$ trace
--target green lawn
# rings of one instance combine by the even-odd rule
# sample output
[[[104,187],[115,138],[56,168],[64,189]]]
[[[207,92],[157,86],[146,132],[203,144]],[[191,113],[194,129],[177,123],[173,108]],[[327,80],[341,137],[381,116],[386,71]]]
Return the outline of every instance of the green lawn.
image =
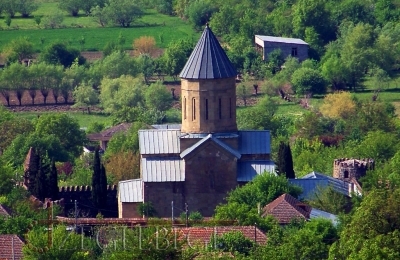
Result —
[[[172,41],[184,38],[191,38],[196,41],[200,34],[194,31],[192,27],[180,18],[157,13],[155,10],[146,10],[144,16],[136,22],[130,28],[112,27],[101,27],[89,17],[82,13],[77,17],[71,17],[64,11],[65,18],[63,22],[64,29],[43,29],[42,26],[38,27],[35,23],[33,17],[27,18],[22,18],[17,15],[12,21],[9,29],[4,22],[4,17],[0,17],[0,49],[12,40],[21,37],[28,37],[33,44],[35,49],[39,51],[45,46],[51,42],[60,41],[67,43],[73,47],[84,50],[102,50],[106,43],[112,41],[116,41],[121,33],[126,39],[124,46],[127,49],[132,49],[132,44],[133,40],[141,36],[153,36],[158,47],[165,48]],[[54,12],[58,12],[57,3],[41,3],[39,9],[32,14],[40,16]],[[85,44],[81,47],[79,41],[83,36],[85,40]]]
[[[89,126],[91,123],[95,122],[99,122],[105,124],[105,126],[110,126],[112,125],[112,121],[110,116],[105,114],[97,113],[94,112],[90,114],[79,112],[68,112],[69,115],[77,120],[81,128],[85,128]],[[44,112],[17,112],[16,115],[17,117],[24,118],[30,120],[36,119],[38,115],[45,114]]]

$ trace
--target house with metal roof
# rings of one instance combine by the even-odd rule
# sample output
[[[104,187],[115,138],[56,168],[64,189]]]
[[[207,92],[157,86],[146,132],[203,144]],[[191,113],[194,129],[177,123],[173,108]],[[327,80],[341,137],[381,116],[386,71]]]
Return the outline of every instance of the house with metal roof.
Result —
[[[333,188],[333,190],[349,198],[355,195],[359,196],[362,194],[362,190],[359,184],[356,180],[345,180],[328,176],[324,174],[315,172],[312,172],[302,177],[295,179],[287,179],[290,183],[301,187],[303,192],[299,197],[301,199],[312,199],[321,189],[329,187]]]
[[[136,211],[141,203],[151,203],[159,217],[169,217],[174,212],[178,216],[186,206],[192,211],[198,211],[204,216],[212,216],[216,205],[223,202],[228,192],[235,188],[240,184],[250,181],[258,174],[266,172],[274,172],[274,164],[270,158],[270,131],[238,131],[236,121],[236,72],[228,58],[211,29],[207,26],[187,62],[180,75],[181,79],[182,120],[181,125],[154,126],[154,129],[139,130],[139,144],[141,159],[141,178],[120,182],[118,191],[119,211],[119,217],[138,217],[142,215]]]
[[[290,38],[270,36],[255,35],[255,43],[257,48],[262,51],[263,56],[263,60],[267,60],[270,53],[277,49],[280,49],[282,54],[284,58],[290,56],[298,58],[300,62],[306,60],[308,57],[308,49],[309,45],[304,41],[300,39],[294,38]]]

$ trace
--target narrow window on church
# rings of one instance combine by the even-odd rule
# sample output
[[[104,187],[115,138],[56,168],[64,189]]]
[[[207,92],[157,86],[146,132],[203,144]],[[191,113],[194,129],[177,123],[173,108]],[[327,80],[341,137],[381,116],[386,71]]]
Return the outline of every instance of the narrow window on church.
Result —
[[[188,118],[187,117],[187,111],[186,108],[187,110],[186,103],[186,97],[184,97],[184,119]]]
[[[205,99],[205,119],[208,120],[208,99]]]
[[[219,99],[219,119],[223,118],[222,117],[222,102],[220,97]]]
[[[230,97],[229,104],[229,117],[232,118],[232,100]]]
[[[192,100],[192,121],[196,120],[196,102],[194,97]]]

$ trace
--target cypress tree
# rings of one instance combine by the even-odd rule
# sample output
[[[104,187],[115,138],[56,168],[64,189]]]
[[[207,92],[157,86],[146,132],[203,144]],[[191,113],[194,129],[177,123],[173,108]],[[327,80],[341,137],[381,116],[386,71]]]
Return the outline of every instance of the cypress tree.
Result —
[[[285,144],[282,140],[279,145],[278,154],[276,162],[276,173],[279,175],[281,175],[285,173],[285,160],[284,156]]]
[[[46,159],[47,158],[41,158],[41,156],[40,155],[38,171],[36,175],[33,189],[32,194],[40,200],[43,202],[47,194],[46,183],[47,179],[46,176],[50,169],[49,165]]]
[[[95,207],[99,209],[104,208],[105,200],[107,192],[107,183],[105,169],[103,165],[101,165],[100,157],[99,152],[99,148],[96,148],[95,150],[93,166],[92,185],[92,200]]]
[[[285,170],[286,178],[290,179],[294,179],[295,177],[295,173],[293,167],[293,161],[292,156],[291,149],[289,144],[286,144],[285,147],[284,152]]]
[[[276,173],[279,175],[285,175],[287,179],[288,178],[295,178],[295,173],[293,167],[293,162],[290,145],[285,143],[281,141],[279,146],[278,155],[276,163]]]
[[[58,194],[59,190],[58,185],[58,178],[57,167],[56,169],[54,158],[51,162],[51,168],[48,174],[47,179],[48,188],[47,193],[47,197],[52,199],[53,200],[57,200],[58,198]]]

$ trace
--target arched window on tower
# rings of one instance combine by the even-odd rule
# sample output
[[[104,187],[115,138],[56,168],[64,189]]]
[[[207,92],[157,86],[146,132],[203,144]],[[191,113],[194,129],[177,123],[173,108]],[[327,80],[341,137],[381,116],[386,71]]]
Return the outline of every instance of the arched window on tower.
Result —
[[[346,170],[344,172],[344,178],[349,178],[349,172],[350,171]]]
[[[188,118],[187,117],[187,110],[186,97],[184,97],[184,103],[183,107],[184,111],[184,119]]]
[[[196,120],[196,101],[194,97],[192,100],[192,121]]]
[[[208,120],[208,99],[205,99],[205,119]]]
[[[219,99],[219,119],[223,118],[222,117],[222,101],[220,97]]]

